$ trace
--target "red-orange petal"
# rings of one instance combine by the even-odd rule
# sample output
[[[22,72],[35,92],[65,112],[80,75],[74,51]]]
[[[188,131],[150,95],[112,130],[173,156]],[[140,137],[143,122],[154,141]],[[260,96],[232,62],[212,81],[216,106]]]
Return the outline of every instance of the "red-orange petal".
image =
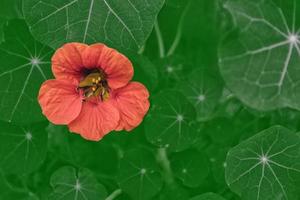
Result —
[[[52,70],[56,79],[61,79],[70,78],[68,77],[74,78],[78,80],[81,78],[81,74],[84,66],[83,65],[82,54],[84,50],[89,46],[84,44],[78,43],[68,43],[63,46],[57,50],[56,51],[52,58]]]
[[[114,97],[113,101],[115,105],[118,109],[120,113],[120,121],[118,126],[115,130],[121,130],[125,129],[125,130],[129,131],[133,129],[139,125],[142,122],[145,115],[149,109],[150,104],[148,99],[149,97],[149,93],[145,86],[140,83],[136,82],[131,82],[126,86],[115,91],[114,92]]]
[[[132,64],[128,58],[114,49],[108,47],[103,44],[99,43],[90,46],[86,48],[82,55],[83,61],[84,66],[90,69],[97,67],[102,69],[106,73],[108,82],[110,88],[115,89],[123,87],[129,83],[133,76],[134,71]]]
[[[83,105],[82,110],[78,117],[73,121],[69,125],[69,130],[73,132],[78,133],[84,138],[88,140],[98,141],[104,136],[115,129],[118,124],[120,116],[119,115],[119,111],[108,101],[96,103],[90,102],[85,102]]]
[[[82,99],[76,89],[78,83],[70,81],[62,80],[49,80],[44,82],[40,89],[38,99],[40,105],[42,109],[43,114],[48,118],[48,120],[55,124],[60,124],[64,125],[68,124],[76,118],[79,114],[81,110],[82,104]]]

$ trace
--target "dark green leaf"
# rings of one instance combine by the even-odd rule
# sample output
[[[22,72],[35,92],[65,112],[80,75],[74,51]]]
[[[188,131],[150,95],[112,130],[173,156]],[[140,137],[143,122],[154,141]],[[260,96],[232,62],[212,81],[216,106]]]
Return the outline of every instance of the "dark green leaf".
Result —
[[[51,49],[35,41],[29,32],[25,22],[21,20],[12,20],[4,27],[5,37],[5,41],[0,46],[0,58],[1,62],[0,69],[0,83],[1,87],[0,92],[0,119],[6,121],[18,123],[30,123],[40,121],[43,119],[40,107],[38,104],[37,99],[38,92],[42,82],[51,76],[50,61],[50,57],[52,53]]]
[[[84,140],[78,135],[73,133],[69,132],[67,127],[64,127],[51,125],[48,127],[49,137],[49,142],[50,150],[54,153],[58,155],[62,160],[67,161],[79,167],[83,168],[87,168],[92,171],[103,176],[113,178],[116,174],[119,162],[119,158],[116,149],[111,144],[107,143],[105,138],[100,142],[96,142]]]
[[[193,123],[196,117],[195,109],[192,105],[181,93],[173,91],[162,91],[161,93],[153,98],[151,110],[148,115],[145,122],[145,131],[147,139],[152,143],[158,146],[163,147],[161,146],[168,147],[169,150],[174,151],[178,151],[183,150],[187,148],[192,144],[196,142],[199,134],[196,127],[194,127]]]
[[[29,173],[37,169],[42,163],[46,157],[47,147],[47,134],[45,130],[45,123],[37,124],[32,124],[28,126],[21,126],[23,127],[16,126],[6,123],[0,122],[0,138],[1,143],[0,154],[1,159],[0,162],[0,167],[5,173],[18,174],[22,174]]]
[[[224,198],[214,193],[206,193],[192,198],[189,200],[225,200]]]
[[[135,200],[146,200],[150,199],[161,190],[162,184],[162,178],[160,173],[159,168],[153,154],[147,150],[139,148],[136,148],[125,153],[120,163],[119,175],[117,179],[120,186],[123,191],[127,193]]]
[[[178,86],[179,90],[186,96],[195,107],[197,112],[197,120],[202,121],[207,120],[211,118],[219,101],[221,97],[223,88],[220,80],[217,76],[206,69],[201,69],[193,71],[188,77],[187,75],[187,80],[180,82]]]
[[[107,194],[106,190],[103,185],[99,184],[93,173],[86,169],[83,169],[76,171],[76,169],[72,167],[63,167],[59,169],[52,175],[50,183],[54,190],[52,194],[49,197],[49,199],[54,200],[103,200],[106,198]]]
[[[180,179],[183,183],[185,185],[189,187],[198,187],[204,180],[208,175],[209,171],[209,165],[208,160],[205,154],[202,153],[195,150],[187,150],[187,151],[176,153],[171,157],[171,167],[173,171],[175,176]]]

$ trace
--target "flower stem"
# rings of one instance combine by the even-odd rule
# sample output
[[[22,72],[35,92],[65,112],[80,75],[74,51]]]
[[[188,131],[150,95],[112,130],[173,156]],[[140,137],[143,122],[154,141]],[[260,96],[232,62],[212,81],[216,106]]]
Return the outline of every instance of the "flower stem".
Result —
[[[105,200],[113,200],[117,197],[122,193],[122,190],[120,189],[118,189],[116,190],[109,195]]]
[[[177,32],[174,40],[170,48],[167,53],[167,57],[168,56],[172,55],[175,51],[177,47],[179,44],[182,34],[183,25],[185,17],[190,6],[190,1],[186,6],[180,18],[179,23],[177,28]]]
[[[164,58],[165,56],[165,49],[163,40],[161,32],[159,26],[157,19],[154,25],[155,32],[157,37],[159,50],[160,58]]]
[[[163,173],[166,183],[168,184],[172,184],[174,181],[173,174],[170,166],[170,162],[168,158],[167,153],[165,148],[159,148],[158,151],[157,155],[157,159],[161,166],[163,170],[164,174]]]

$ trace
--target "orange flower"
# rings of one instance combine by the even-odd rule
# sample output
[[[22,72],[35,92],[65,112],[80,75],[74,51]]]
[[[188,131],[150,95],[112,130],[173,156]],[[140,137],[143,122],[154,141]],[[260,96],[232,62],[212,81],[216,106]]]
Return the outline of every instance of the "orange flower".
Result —
[[[111,131],[115,130],[119,131],[124,129],[130,131],[141,123],[149,108],[149,93],[145,86],[137,82],[130,82],[133,76],[133,68],[131,62],[123,55],[117,51],[102,44],[95,44],[90,46],[79,43],[69,43],[57,50],[52,58],[52,68],[55,78],[54,80],[48,80],[41,86],[38,99],[44,115],[53,123],[67,125],[72,132],[78,133],[86,139],[99,141],[105,135]]]

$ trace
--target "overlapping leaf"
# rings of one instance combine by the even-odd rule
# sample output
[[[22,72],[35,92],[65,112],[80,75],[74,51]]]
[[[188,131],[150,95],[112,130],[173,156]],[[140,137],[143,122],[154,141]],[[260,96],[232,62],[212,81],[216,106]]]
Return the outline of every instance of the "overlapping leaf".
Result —
[[[211,118],[214,111],[221,97],[223,88],[221,83],[217,76],[212,73],[209,70],[201,69],[200,70],[196,70],[192,72],[188,77],[187,75],[187,80],[180,82],[178,86],[179,90],[189,99],[191,103],[193,103],[196,109],[197,113],[197,120],[202,121],[207,120]]]
[[[166,147],[172,151],[179,151],[185,149],[197,141],[199,134],[198,130],[194,126],[194,120],[196,119],[196,115],[195,110],[193,106],[181,93],[173,91],[166,91],[162,91],[162,92],[153,98],[152,107],[151,111],[149,113],[145,122],[145,131],[147,139],[152,143],[158,146],[162,147]]]
[[[148,200],[160,191],[163,183],[161,175],[159,171],[159,168],[156,162],[153,154],[147,150],[138,148],[126,152],[120,163],[119,175],[117,179],[120,186],[123,191],[130,195],[132,199],[137,200]]]
[[[220,66],[221,72],[227,84],[234,94],[248,106],[261,110],[270,110],[285,107],[290,107],[300,109],[299,97],[300,85],[299,67],[300,63],[300,2],[299,0],[281,1],[280,2],[269,0],[262,1],[236,0],[230,0],[225,3],[224,7],[230,11],[237,29],[225,39],[220,49]]]
[[[189,150],[175,154],[171,157],[171,166],[173,170],[175,176],[181,180],[182,181],[184,185],[191,187],[198,187],[208,175],[209,171],[209,164],[206,155],[195,150]]]
[[[0,58],[1,62],[0,69],[0,82],[1,86],[0,93],[0,119],[6,121],[18,123],[28,123],[41,121],[43,118],[37,99],[38,92],[42,82],[51,77],[50,58],[52,51],[50,48],[35,41],[29,32],[25,22],[21,20],[12,20],[4,27],[5,41],[0,46]]]
[[[120,0],[69,0],[63,1],[41,0],[25,0],[23,4],[24,15],[34,36],[40,41],[54,48],[56,48],[67,42],[74,41],[86,43],[91,43],[102,42],[119,48],[128,49],[135,49],[140,48],[148,37],[152,29],[156,17],[165,0],[130,0],[126,1]]]
[[[24,174],[29,173],[37,169],[42,163],[45,159],[47,150],[47,134],[45,130],[46,127],[44,123],[38,124],[32,124],[29,126],[20,127],[5,123],[1,122],[0,125],[1,129],[0,130],[0,156],[1,158],[0,163],[0,167],[5,173],[12,174]]]
[[[299,134],[296,134],[285,128],[280,126],[275,126],[265,130],[251,138],[241,143],[229,151],[226,162],[227,163],[226,172],[226,180],[230,188],[245,200],[267,200],[276,199],[291,200],[299,198],[297,191],[299,191],[300,171],[300,139]]]
[[[94,175],[90,171],[86,169],[82,169],[78,171],[72,167],[63,167],[54,172],[51,178],[50,183],[53,188],[53,193],[49,197],[49,199],[54,200],[63,200],[61,199],[68,200],[103,200],[106,198],[107,194],[106,190],[103,185],[98,182]]]

